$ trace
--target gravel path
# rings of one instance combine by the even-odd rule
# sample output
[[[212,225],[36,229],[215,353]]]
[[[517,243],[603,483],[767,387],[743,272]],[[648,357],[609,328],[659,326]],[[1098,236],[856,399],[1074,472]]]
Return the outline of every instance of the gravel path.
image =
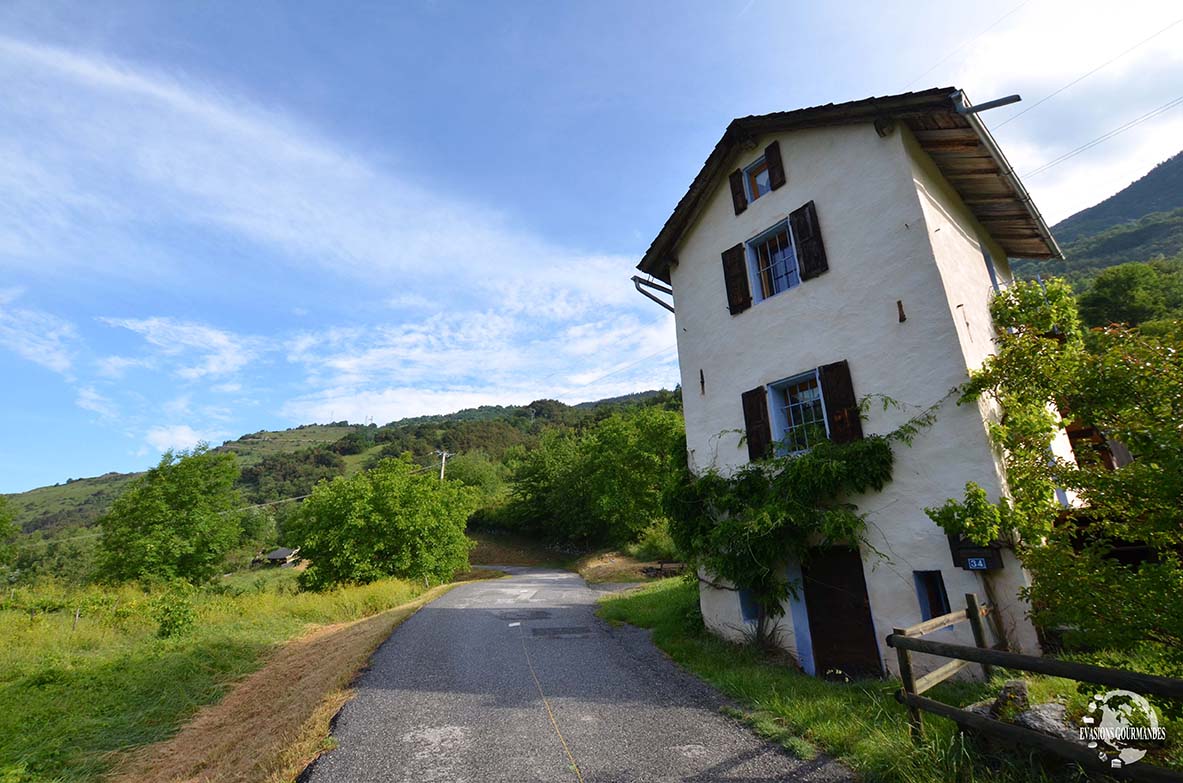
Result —
[[[338,747],[320,758],[301,779],[315,783],[498,781],[561,781],[619,783],[630,781],[853,781],[850,771],[829,758],[803,763],[765,742],[718,710],[727,702],[722,696],[669,661],[649,640],[647,631],[610,627],[594,616],[595,601],[604,590],[592,590],[574,573],[541,569],[507,568],[513,577],[461,585],[414,614],[383,644],[358,682],[357,697],[345,706],[334,727]]]

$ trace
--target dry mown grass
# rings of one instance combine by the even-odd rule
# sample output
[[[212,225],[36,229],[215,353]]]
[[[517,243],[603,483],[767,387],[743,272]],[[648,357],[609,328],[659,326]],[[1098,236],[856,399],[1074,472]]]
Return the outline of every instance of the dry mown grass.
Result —
[[[110,779],[116,783],[218,783],[231,781],[281,783],[293,780],[325,748],[331,719],[352,696],[349,685],[380,643],[403,621],[423,605],[447,592],[454,584],[434,588],[412,602],[361,620],[320,627],[283,646],[258,670],[238,683],[220,702],[204,708],[171,739],[131,751],[118,758]],[[476,579],[497,576],[497,572],[474,570],[460,579]]]
[[[646,573],[643,569],[659,567],[659,563],[642,561],[617,551],[592,553],[581,558],[572,566],[588,583],[634,582],[646,582],[653,581],[654,577]]]

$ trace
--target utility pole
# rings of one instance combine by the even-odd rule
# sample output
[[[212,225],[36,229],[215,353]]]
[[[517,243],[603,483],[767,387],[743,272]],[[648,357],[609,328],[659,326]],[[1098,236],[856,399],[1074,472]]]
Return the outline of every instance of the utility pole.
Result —
[[[443,482],[445,475],[446,462],[448,457],[455,456],[454,454],[441,449],[434,452],[441,458],[439,479]]]

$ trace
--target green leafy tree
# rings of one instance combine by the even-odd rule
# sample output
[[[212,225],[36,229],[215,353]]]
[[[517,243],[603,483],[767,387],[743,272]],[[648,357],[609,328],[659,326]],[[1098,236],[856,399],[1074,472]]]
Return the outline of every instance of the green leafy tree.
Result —
[[[241,501],[234,486],[239,474],[236,458],[231,452],[213,453],[203,443],[190,451],[166,452],[157,465],[132,483],[100,520],[101,532],[99,566],[101,577],[116,581],[157,578],[202,581],[215,575],[224,555],[239,541],[241,530],[234,511]]]
[[[300,576],[302,586],[317,590],[343,583],[366,583],[390,576],[441,583],[468,568],[469,542],[465,535],[466,521],[476,506],[477,492],[456,482],[441,481],[430,472],[424,472],[408,458],[385,460],[371,470],[319,484],[302,505],[297,523],[288,535],[311,564]]]
[[[513,469],[512,501],[506,515],[522,529],[573,544],[625,544],[636,540],[643,531],[664,517],[662,498],[679,478],[686,448],[681,413],[655,406],[641,406],[614,412],[580,432],[556,429],[545,431],[537,448],[525,454]]]
[[[1100,327],[1115,323],[1136,326],[1146,322],[1183,315],[1183,261],[1157,261],[1149,263],[1128,263],[1102,270],[1079,298],[1080,313],[1086,325]]]
[[[446,467],[446,479],[472,488],[478,492],[480,504],[484,506],[496,502],[503,494],[506,488],[505,469],[502,465],[494,461],[481,450],[459,454],[448,459]]]
[[[1179,503],[1183,490],[1183,345],[1176,339],[1119,327],[1094,330],[1086,346],[1068,285],[1055,279],[1044,284],[1019,283],[998,294],[991,307],[999,330],[997,353],[972,376],[961,401],[988,399],[998,404],[1004,415],[991,426],[991,437],[1000,448],[1006,468],[1009,497],[989,503],[980,487],[968,484],[966,497],[927,511],[949,533],[961,533],[982,544],[996,538],[1009,539],[1034,578],[1029,593],[1034,619],[1045,627],[1069,628],[1068,641],[1123,649],[1149,640],[1179,652],[1183,648],[1183,517]],[[1051,445],[1064,426],[1063,418],[1097,428],[1106,438],[1125,444],[1135,457],[1133,464],[1111,471],[1093,451],[1081,449],[1074,460],[1051,457]],[[1122,562],[1115,547],[1130,542],[1146,545],[1150,556],[1137,563]],[[1078,497],[1080,507],[1065,511],[1056,499],[1060,488]]]
[[[5,496],[0,496],[0,570],[8,567],[15,560],[17,553],[16,542],[19,532],[19,528],[13,521],[13,516]]]

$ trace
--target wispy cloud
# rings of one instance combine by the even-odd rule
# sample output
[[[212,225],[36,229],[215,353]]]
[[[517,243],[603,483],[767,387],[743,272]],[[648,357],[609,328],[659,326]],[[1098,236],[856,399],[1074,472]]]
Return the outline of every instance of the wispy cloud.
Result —
[[[101,317],[100,321],[107,325],[126,329],[141,335],[160,355],[173,358],[179,364],[173,372],[182,379],[193,380],[209,376],[224,376],[234,374],[260,356],[262,352],[262,341],[258,338],[240,335],[200,323],[184,322],[164,317],[140,319]]]
[[[114,403],[96,390],[93,386],[85,386],[78,390],[75,402],[78,407],[98,414],[101,418],[111,420],[118,418],[119,412]]]
[[[0,345],[27,360],[71,379],[77,332],[73,324],[55,315],[38,309],[17,307],[14,303],[23,293],[18,289],[0,289]]]

